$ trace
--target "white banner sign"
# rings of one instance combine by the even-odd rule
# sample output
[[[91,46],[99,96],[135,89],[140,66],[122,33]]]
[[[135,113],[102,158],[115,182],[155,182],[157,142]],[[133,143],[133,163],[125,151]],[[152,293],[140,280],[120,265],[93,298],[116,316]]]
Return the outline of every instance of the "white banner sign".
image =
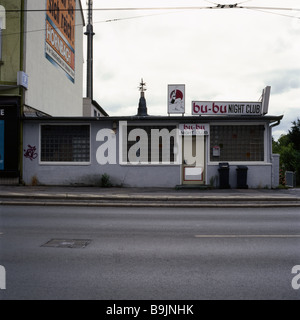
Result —
[[[209,124],[179,124],[179,131],[180,135],[193,135],[198,136],[209,135]]]
[[[192,101],[192,115],[219,115],[238,116],[242,115],[255,116],[262,115],[263,113],[262,106],[262,102],[219,102],[197,101]]]

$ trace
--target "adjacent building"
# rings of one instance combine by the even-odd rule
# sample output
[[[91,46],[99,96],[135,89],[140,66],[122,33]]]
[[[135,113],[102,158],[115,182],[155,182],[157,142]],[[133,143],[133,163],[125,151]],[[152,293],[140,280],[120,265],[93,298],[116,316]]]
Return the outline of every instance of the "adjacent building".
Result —
[[[83,116],[83,110],[83,28],[85,23],[80,0],[0,0],[0,149],[0,182],[19,180],[21,174],[23,157],[22,132],[22,124],[19,120],[25,115],[29,117],[42,116]]]

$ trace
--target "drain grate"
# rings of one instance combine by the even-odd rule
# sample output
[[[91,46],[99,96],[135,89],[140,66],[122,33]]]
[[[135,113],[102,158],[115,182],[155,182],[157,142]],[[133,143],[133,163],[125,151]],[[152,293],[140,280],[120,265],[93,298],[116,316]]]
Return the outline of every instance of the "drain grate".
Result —
[[[85,239],[51,239],[43,245],[41,246],[44,247],[65,248],[85,248],[89,243],[90,245],[91,240]]]

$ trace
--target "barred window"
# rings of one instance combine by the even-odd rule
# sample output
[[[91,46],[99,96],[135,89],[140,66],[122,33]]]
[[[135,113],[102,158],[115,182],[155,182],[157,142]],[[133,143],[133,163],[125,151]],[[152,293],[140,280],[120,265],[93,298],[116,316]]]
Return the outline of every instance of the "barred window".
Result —
[[[264,125],[210,125],[210,160],[218,162],[221,161],[264,161],[264,132],[265,128]],[[215,153],[213,148],[218,148],[220,152]]]
[[[138,162],[144,164],[172,164],[176,161],[176,157],[174,153],[175,138],[173,130],[176,129],[176,126],[127,126],[127,148],[123,148],[123,152],[122,156],[123,162],[129,163],[132,162]],[[130,141],[130,133],[134,133],[136,129],[142,136],[137,135],[134,141]]]
[[[77,163],[88,162],[90,161],[90,125],[41,125],[41,162],[73,162]]]

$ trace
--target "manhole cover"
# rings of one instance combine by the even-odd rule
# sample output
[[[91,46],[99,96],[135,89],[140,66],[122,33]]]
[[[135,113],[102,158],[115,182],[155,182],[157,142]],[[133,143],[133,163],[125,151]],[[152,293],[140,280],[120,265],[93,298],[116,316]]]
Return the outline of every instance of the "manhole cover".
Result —
[[[82,239],[51,239],[43,245],[41,246],[44,247],[65,248],[85,248],[91,241],[92,240]]]

